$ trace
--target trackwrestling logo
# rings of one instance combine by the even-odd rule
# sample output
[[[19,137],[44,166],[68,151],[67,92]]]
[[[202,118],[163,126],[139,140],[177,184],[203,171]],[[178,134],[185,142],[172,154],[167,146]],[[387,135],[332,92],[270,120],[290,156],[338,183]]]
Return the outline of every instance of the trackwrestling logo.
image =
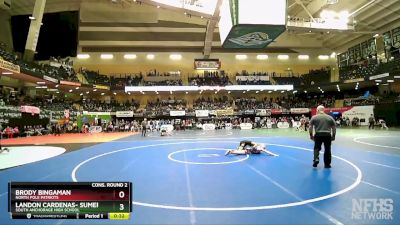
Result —
[[[352,199],[352,219],[363,220],[393,220],[393,199]]]

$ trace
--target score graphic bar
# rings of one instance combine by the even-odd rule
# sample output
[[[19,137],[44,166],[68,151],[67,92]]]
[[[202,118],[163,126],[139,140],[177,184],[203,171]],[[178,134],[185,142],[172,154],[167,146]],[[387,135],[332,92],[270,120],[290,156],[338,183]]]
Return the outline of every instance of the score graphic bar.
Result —
[[[30,182],[11,182],[9,185],[9,204],[8,208],[13,219],[120,219],[129,219],[132,208],[132,182],[70,182],[66,183],[62,182],[48,182],[44,183]]]

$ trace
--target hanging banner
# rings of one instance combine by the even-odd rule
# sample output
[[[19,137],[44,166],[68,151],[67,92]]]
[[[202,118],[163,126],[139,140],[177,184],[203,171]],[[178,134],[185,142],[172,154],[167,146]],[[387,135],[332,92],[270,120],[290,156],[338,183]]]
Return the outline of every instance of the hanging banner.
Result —
[[[92,116],[101,115],[111,115],[111,112],[93,112],[83,111],[83,115],[94,115]]]
[[[105,85],[93,85],[93,88],[96,89],[106,90],[110,90],[110,87]]]
[[[89,129],[89,133],[101,133],[102,131],[102,127],[100,126],[90,126]]]
[[[325,108],[324,112],[328,114],[333,112],[337,112],[342,113],[349,110],[354,107],[337,107],[335,108]],[[316,115],[317,110],[316,108],[312,108],[311,110],[311,114],[314,115]]]
[[[0,58],[0,68],[16,73],[20,73],[20,66],[4,60]]]
[[[170,111],[170,116],[185,116],[185,111]]]
[[[195,110],[195,113],[196,117],[208,117],[209,115],[209,111],[207,110]]]
[[[264,75],[266,76],[236,76],[236,80],[243,81],[269,81],[270,79],[268,75]]]
[[[342,114],[343,117],[349,117],[350,120],[354,120],[352,119],[356,117],[359,119],[360,123],[360,125],[368,125],[369,123],[369,121],[368,120],[371,115],[374,116],[374,106],[370,105],[371,106],[355,106],[351,108],[351,109],[344,112]]]
[[[133,117],[134,115],[133,111],[116,111],[116,117]]]
[[[44,75],[43,78],[43,79],[54,83],[58,83],[58,80],[54,78]]]
[[[257,116],[270,116],[271,114],[271,110],[269,109],[256,109],[256,112],[255,112]]]
[[[373,80],[382,78],[390,76],[389,75],[389,73],[385,73],[381,74],[372,76],[369,77],[369,80]]]
[[[255,114],[255,110],[245,110],[244,113],[246,115],[254,115]]]
[[[20,109],[21,112],[25,113],[36,114],[40,114],[40,109],[38,107],[32,106],[21,106]]]
[[[271,114],[275,115],[278,114],[282,114],[282,109],[272,109],[271,112]]]
[[[291,108],[290,111],[291,114],[306,114],[310,112],[310,109],[308,108]]]
[[[80,88],[81,84],[82,83],[67,81],[61,80],[60,83],[62,85],[77,86],[79,86]]]
[[[242,130],[247,130],[252,129],[252,124],[250,123],[242,123],[241,122],[240,127]]]
[[[234,112],[233,109],[227,109],[223,110],[216,110],[216,115],[219,116],[229,116],[233,115]]]
[[[362,125],[368,125],[368,119],[371,115],[374,116],[374,107],[375,106],[372,105],[368,106],[359,106],[349,107],[329,108],[325,108],[324,112],[328,114],[338,113],[342,113],[342,117],[347,117],[352,121],[356,116],[359,120],[359,124]],[[312,115],[316,115],[317,109],[316,111],[316,107],[311,110]]]
[[[289,128],[290,127],[288,122],[278,122],[277,127],[280,128]]]
[[[215,124],[203,124],[202,127],[203,130],[215,130]]]

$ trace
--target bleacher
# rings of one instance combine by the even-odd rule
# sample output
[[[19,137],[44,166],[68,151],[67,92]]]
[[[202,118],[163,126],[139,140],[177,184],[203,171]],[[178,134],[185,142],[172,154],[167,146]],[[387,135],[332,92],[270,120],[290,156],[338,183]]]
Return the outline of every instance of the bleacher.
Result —
[[[302,85],[302,79],[299,77],[291,76],[293,77],[273,77],[273,79],[277,85],[291,85],[298,86]]]
[[[318,70],[310,70],[308,74],[302,74],[303,84],[308,86],[311,85],[318,84],[329,83],[330,81],[330,72],[329,68],[322,68]]]

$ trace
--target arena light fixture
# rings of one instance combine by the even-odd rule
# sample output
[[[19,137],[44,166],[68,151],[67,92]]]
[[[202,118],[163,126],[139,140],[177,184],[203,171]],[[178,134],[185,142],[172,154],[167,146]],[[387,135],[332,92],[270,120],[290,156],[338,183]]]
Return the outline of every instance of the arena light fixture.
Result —
[[[379,37],[379,34],[376,34],[372,37],[376,38]]]
[[[69,92],[72,92],[74,90],[70,89]]]
[[[298,55],[298,59],[301,60],[308,60],[309,59],[309,55]]]
[[[80,93],[80,96],[83,96],[83,93]]]
[[[377,82],[376,85],[380,86],[379,85],[381,84]]]
[[[59,84],[55,85],[56,88],[60,87],[59,86]]]
[[[114,55],[113,57],[113,54],[101,54],[100,57],[102,59],[113,59]]]
[[[98,90],[96,89],[92,90],[95,92]]]
[[[29,16],[29,19],[31,20],[35,20],[37,19],[33,16]]]
[[[329,56],[327,55],[320,55],[317,57],[321,60],[328,60],[329,58]]]
[[[382,80],[378,79],[379,80],[375,80],[375,82],[382,82]]]
[[[90,58],[90,55],[88,54],[78,54],[77,57],[79,59],[86,59]]]
[[[237,55],[234,57],[238,60],[246,60],[247,59],[247,55],[241,54]]]
[[[304,92],[305,93],[307,93],[306,89]]]
[[[79,87],[74,88],[77,90],[78,90],[81,88]]]
[[[180,54],[172,54],[168,57],[172,60],[181,60],[182,59],[182,55]]]
[[[102,96],[106,94],[105,93],[101,93]]]
[[[56,94],[59,94],[61,92],[57,91]]]
[[[294,94],[298,92],[297,90],[294,90],[293,93]]]
[[[153,60],[155,57],[155,55],[153,54],[147,54],[146,58],[149,60]]]
[[[256,93],[259,93],[259,91],[256,91]]]
[[[255,57],[259,60],[267,60],[268,59],[268,55],[264,54],[260,54]]]
[[[187,90],[185,93],[186,94],[188,94]]]
[[[272,93],[272,91],[268,91],[268,93]]]
[[[6,71],[1,73],[4,75],[10,75],[14,73]]]
[[[246,91],[243,91],[243,93],[246,93]]]
[[[387,80],[387,83],[393,83],[395,81],[393,80]]]
[[[125,54],[124,57],[126,59],[136,59],[137,57],[137,55],[135,54]]]
[[[336,59],[336,52],[332,52],[330,56],[330,58],[334,59],[335,57]]]
[[[232,91],[228,91],[228,94],[232,93],[230,92]]]
[[[89,94],[91,92],[87,91],[86,90],[86,94]]]
[[[289,55],[278,55],[278,59],[281,60],[285,60],[289,59]]]

